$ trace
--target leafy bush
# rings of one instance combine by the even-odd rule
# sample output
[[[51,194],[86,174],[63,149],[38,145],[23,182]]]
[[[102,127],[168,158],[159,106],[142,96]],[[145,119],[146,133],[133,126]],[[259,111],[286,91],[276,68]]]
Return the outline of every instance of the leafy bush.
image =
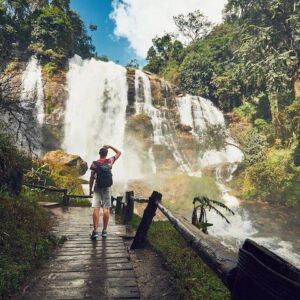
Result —
[[[293,159],[294,163],[296,166],[300,166],[300,140],[299,140],[296,147],[293,152]]]
[[[271,149],[267,154],[263,160],[256,163],[247,168],[245,175],[244,196],[249,199],[255,199],[284,204],[286,201],[285,195],[289,185],[294,176],[293,171],[291,168],[291,162],[290,151],[284,150]]]
[[[38,43],[44,51],[51,49],[57,53],[61,55],[68,56],[72,46],[72,28],[71,23],[69,19],[65,13],[59,8],[54,6],[44,6],[41,11],[37,18],[33,21],[32,40],[33,43]]]
[[[23,177],[24,172],[30,168],[31,164],[31,159],[26,156],[23,152],[19,151],[13,143],[11,138],[6,134],[0,131],[0,190],[15,194],[19,194],[21,190],[22,183]]]
[[[264,158],[265,154],[265,150],[267,145],[266,138],[264,135],[260,134],[256,128],[250,128],[250,129],[246,131],[244,138],[243,151],[244,149],[245,159],[245,164],[249,164],[250,165],[256,163],[260,161]]]
[[[43,67],[43,71],[50,77],[53,77],[56,73],[58,71],[58,67],[56,63],[52,62],[50,62],[46,63]]]
[[[54,247],[57,243],[56,239],[50,232],[52,224],[50,214],[45,210],[35,203],[20,198],[8,199],[0,196],[0,285],[0,299],[9,299],[11,293],[16,292],[31,270],[39,265],[45,258],[49,257]]]

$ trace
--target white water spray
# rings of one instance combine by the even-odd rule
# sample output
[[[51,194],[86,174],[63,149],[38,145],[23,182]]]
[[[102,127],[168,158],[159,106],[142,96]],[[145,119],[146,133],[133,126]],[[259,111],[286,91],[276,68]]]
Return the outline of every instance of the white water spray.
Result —
[[[156,108],[152,104],[152,96],[150,80],[146,74],[140,70],[136,70],[135,77],[136,113],[139,114],[143,113],[150,117],[152,123],[153,129],[153,144],[164,145],[168,147],[168,149],[172,150],[173,156],[175,160],[178,164],[181,171],[189,173],[191,172],[189,165],[185,161],[182,156],[178,149],[176,142],[174,140],[173,133],[174,129],[171,128],[171,123],[165,116],[164,112]],[[165,105],[164,109],[167,109],[166,103]]]
[[[90,164],[99,157],[98,151],[104,144],[110,144],[122,150],[124,149],[125,118],[125,114],[127,103],[127,93],[128,89],[127,84],[126,69],[111,62],[104,62],[93,59],[89,60],[82,60],[78,55],[69,60],[69,70],[67,74],[67,89],[69,93],[69,97],[67,101],[65,115],[65,137],[63,147],[67,152],[79,154],[85,160]],[[121,180],[125,177],[129,176],[130,170],[126,170],[124,165],[126,157],[123,156],[114,167],[116,180]]]
[[[36,57],[32,56],[30,59],[22,76],[22,84],[21,99],[26,101],[35,102],[36,113],[38,124],[42,127],[44,120],[44,98],[42,78],[42,69]]]

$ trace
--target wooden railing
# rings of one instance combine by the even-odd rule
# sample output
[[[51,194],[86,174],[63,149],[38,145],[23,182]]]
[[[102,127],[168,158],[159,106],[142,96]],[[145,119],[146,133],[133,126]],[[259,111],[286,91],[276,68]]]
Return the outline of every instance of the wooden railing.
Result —
[[[80,198],[84,199],[87,198],[91,198],[91,196],[87,195],[78,195],[70,194],[68,193],[68,189],[62,189],[46,186],[25,183],[22,185],[24,185],[31,188],[36,188],[41,190],[45,190],[45,191],[61,193],[63,194],[62,199],[62,204],[66,206],[69,205],[70,201],[70,198]]]
[[[267,249],[247,239],[239,251],[239,256],[235,253],[224,246],[216,239],[211,236],[204,234],[187,220],[176,216],[161,203],[162,195],[158,192],[154,191],[149,198],[139,198],[134,196],[134,192],[130,191],[125,193],[124,202],[122,196],[112,197],[115,213],[119,215],[124,223],[128,224],[131,220],[133,216],[135,203],[147,203],[143,216],[137,230],[132,244],[130,249],[135,249],[144,247],[147,241],[147,234],[157,210],[158,209],[163,214],[186,241],[187,243],[224,283],[232,293],[231,300],[252,300],[256,299],[273,300],[298,300],[300,293],[300,271]],[[90,196],[84,195],[75,195],[69,194],[67,189],[61,189],[39,185],[29,184],[25,186],[63,194],[62,201],[63,205],[69,205],[70,198],[90,198]]]
[[[162,214],[163,214],[186,241],[187,243],[223,282],[232,293],[231,300],[252,300],[257,299],[272,300],[276,299],[281,300],[298,300],[300,293],[300,271],[267,249],[248,239],[244,243],[237,254],[225,247],[215,238],[209,235],[205,234],[187,220],[183,218],[177,217],[161,203],[162,195],[155,190],[148,199],[142,198],[135,198],[133,192],[127,192],[123,203],[121,196],[117,201],[117,206],[121,207],[115,213],[121,213],[122,217],[125,222],[129,222],[133,215],[134,209],[134,203],[147,203],[144,213],[131,246],[131,249],[141,248],[145,246],[147,239],[147,233],[158,208]]]
[[[174,216],[172,212],[161,204],[162,194],[155,191],[152,194],[149,198],[140,198],[134,197],[134,192],[126,192],[124,201],[122,201],[122,197],[118,197],[115,212],[120,215],[125,223],[129,223],[134,213],[134,203],[147,203],[147,207],[145,209],[134,239],[130,249],[143,248],[147,241],[147,234],[157,210],[159,209],[186,241],[189,246],[208,264],[228,287],[230,284],[230,279],[232,271],[236,266],[237,262],[237,255],[232,252],[219,243],[212,237],[208,237],[186,220]]]

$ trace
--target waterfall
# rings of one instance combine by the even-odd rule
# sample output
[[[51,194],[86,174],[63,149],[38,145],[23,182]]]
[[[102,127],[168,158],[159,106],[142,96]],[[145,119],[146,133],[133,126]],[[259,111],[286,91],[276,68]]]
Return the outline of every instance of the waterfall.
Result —
[[[127,103],[127,73],[126,69],[112,62],[104,62],[93,59],[89,60],[83,60],[78,56],[69,60],[69,70],[67,74],[67,88],[69,95],[66,105],[65,118],[65,134],[63,146],[66,152],[78,154],[90,164],[99,157],[98,151],[104,144],[111,144],[122,151],[124,147],[125,119],[125,114]],[[125,159],[123,156],[114,167],[115,179],[122,180],[129,172],[125,165]]]
[[[36,57],[32,56],[30,59],[22,76],[22,86],[21,99],[28,101],[35,101],[36,114],[38,123],[42,127],[44,120],[44,96],[42,78],[42,69]]]
[[[190,95],[185,95],[187,96],[177,98],[177,106],[179,111],[181,123],[190,126],[192,129],[193,134],[199,137],[199,141],[201,142],[201,137],[204,131],[210,126],[218,125],[225,128],[225,121],[223,113],[216,107],[214,106],[212,102],[204,98]],[[226,163],[235,164],[241,162],[243,159],[243,153],[236,147],[233,145],[235,144],[232,138],[228,138],[227,141],[231,145],[226,145],[223,150],[218,151],[213,149],[206,151],[203,155],[199,160],[201,167],[206,167],[206,166],[222,164]]]
[[[41,150],[40,145],[43,142],[42,137],[42,129],[44,122],[44,97],[42,77],[42,69],[36,57],[32,56],[27,64],[25,71],[23,72],[21,82],[22,82],[20,95],[22,102],[23,107],[27,110],[32,112],[32,119],[25,121],[29,123],[28,124],[32,123],[38,125],[35,127],[29,126],[28,130],[35,131],[32,135],[36,137],[36,141],[33,141],[39,148],[33,151],[38,155],[41,155]],[[23,144],[24,140],[20,143]]]
[[[189,173],[191,172],[189,165],[185,161],[180,152],[174,139],[173,134],[174,130],[170,121],[166,117],[164,112],[154,107],[152,103],[152,96],[150,80],[146,74],[140,70],[136,70],[135,75],[135,87],[136,113],[139,114],[143,113],[150,117],[153,128],[153,144],[164,145],[172,151],[174,159],[178,164],[181,171]],[[165,105],[165,110],[168,107]]]
[[[231,222],[229,224],[212,211],[208,211],[207,215],[209,222],[215,224],[209,228],[209,233],[215,236],[226,246],[236,251],[246,238],[249,237],[290,261],[300,267],[300,255],[296,254],[292,244],[277,237],[264,236],[260,231],[253,223],[248,211],[240,205],[240,201],[230,193],[230,189],[224,185],[224,182],[231,181],[233,172],[237,169],[238,165],[243,159],[243,154],[238,148],[234,146],[234,141],[231,137],[227,137],[227,142],[233,145],[227,145],[224,149],[219,151],[214,149],[206,151],[199,160],[201,168],[209,166],[215,167],[215,178],[222,194],[222,198],[225,204],[235,212],[234,216],[226,212],[225,214]],[[201,97],[186,95],[187,96],[177,98],[177,105],[180,116],[181,123],[192,127],[192,134],[198,138],[201,144],[202,131],[213,125],[225,126],[225,122],[223,114],[219,109],[214,106],[212,102]]]

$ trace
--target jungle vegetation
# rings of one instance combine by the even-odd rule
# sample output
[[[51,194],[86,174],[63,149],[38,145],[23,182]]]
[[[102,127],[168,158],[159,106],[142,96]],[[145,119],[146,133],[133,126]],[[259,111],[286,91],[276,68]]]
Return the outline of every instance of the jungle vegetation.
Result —
[[[300,88],[299,71],[300,39],[300,1],[271,0],[267,1],[229,0],[225,8],[223,23],[213,26],[200,11],[174,17],[178,30],[185,38],[185,43],[181,42],[177,36],[171,33],[153,39],[153,43],[148,52],[146,70],[159,74],[179,86],[185,92],[202,96],[210,99],[227,114],[233,134],[243,149],[246,159],[238,170],[233,184],[239,191],[239,195],[245,199],[266,200],[272,203],[296,206],[300,206]]]

